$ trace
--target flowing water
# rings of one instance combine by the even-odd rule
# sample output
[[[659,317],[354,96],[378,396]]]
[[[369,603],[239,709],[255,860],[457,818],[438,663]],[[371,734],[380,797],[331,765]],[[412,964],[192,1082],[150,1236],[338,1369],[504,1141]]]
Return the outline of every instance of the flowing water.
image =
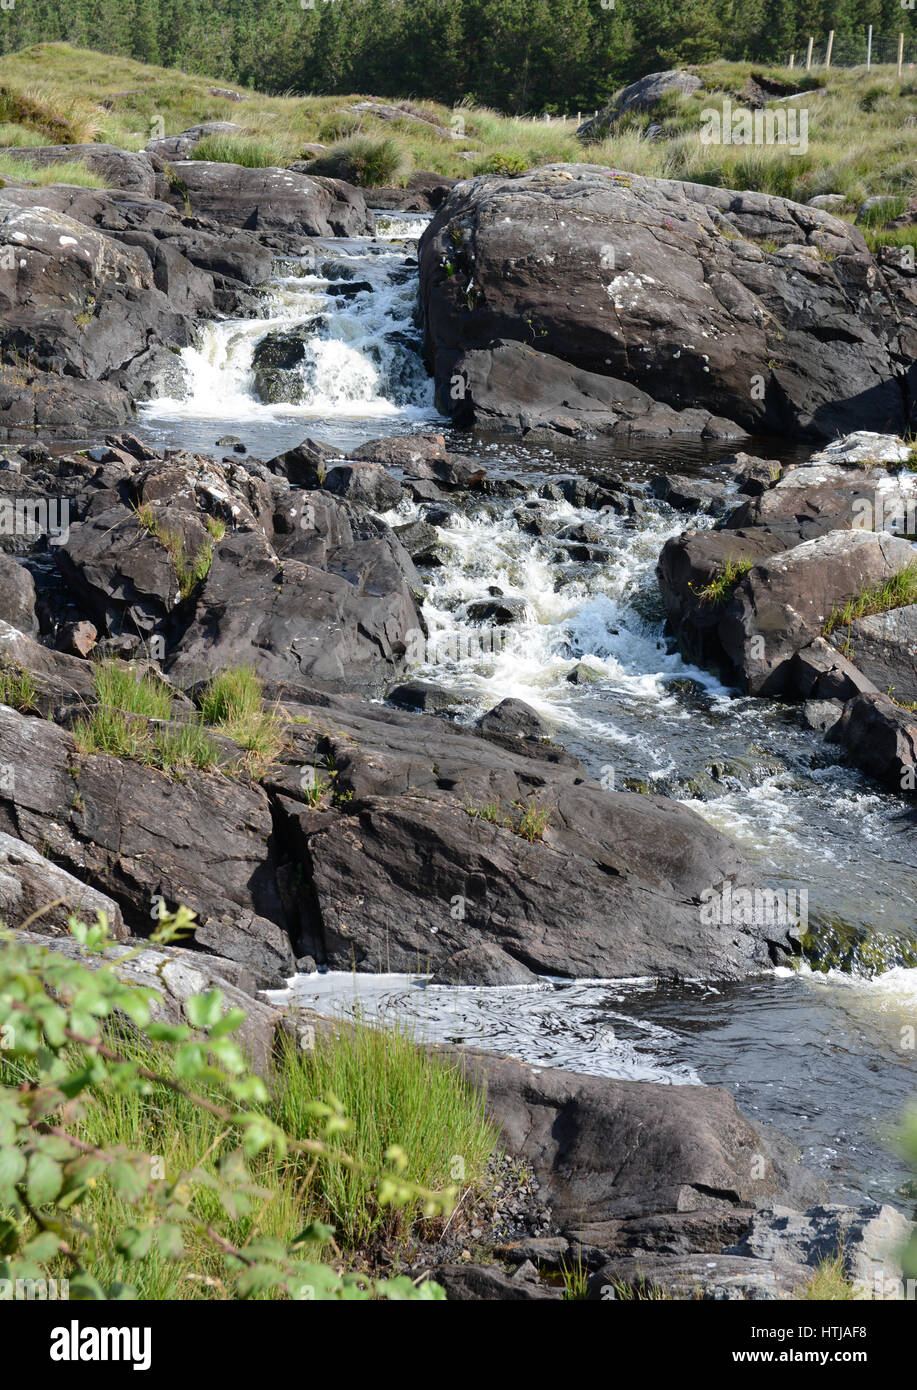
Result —
[[[917,1019],[917,836],[912,809],[835,763],[818,736],[800,728],[795,710],[737,695],[669,649],[654,571],[660,548],[686,522],[665,504],[647,500],[636,520],[551,504],[558,523],[594,525],[607,552],[601,563],[565,560],[555,540],[525,534],[514,516],[520,500],[460,499],[441,530],[446,563],[429,572],[425,613],[431,634],[427,665],[414,673],[460,692],[459,720],[469,721],[507,695],[524,699],[548,721],[555,736],[609,786],[637,785],[681,800],[737,840],[769,884],[807,894],[812,963],[734,984],[546,980],[534,987],[490,990],[431,986],[424,977],[324,975],[296,977],[288,996],[325,1011],[362,1009],[368,1016],[407,1020],[418,1035],[509,1051],[535,1063],[628,1078],[726,1086],[748,1115],[787,1132],[839,1200],[888,1199],[910,1210],[917,1188],[889,1141],[888,1127],[917,1093],[913,1032]],[[432,427],[447,432],[416,352],[414,252],[422,220],[386,214],[375,238],[309,242],[300,261],[280,264],[263,297],[260,317],[211,323],[184,356],[187,394],[147,406],[143,432],[154,441],[220,455],[216,440],[231,431],[255,457],[269,458],[310,435],[343,452],[372,437]],[[573,471],[639,483],[661,466],[684,472],[715,472],[717,454],[699,445],[646,449],[636,458],[605,441],[570,445],[564,452],[478,437],[455,445],[482,458],[492,476],[514,476],[535,491],[545,479]],[[494,586],[527,602],[525,617],[495,648],[466,617],[467,605]],[[259,400],[258,344],[279,331],[303,344],[272,402]],[[398,523],[423,513],[406,502],[388,520]],[[565,678],[581,662],[591,678],[574,684]]]

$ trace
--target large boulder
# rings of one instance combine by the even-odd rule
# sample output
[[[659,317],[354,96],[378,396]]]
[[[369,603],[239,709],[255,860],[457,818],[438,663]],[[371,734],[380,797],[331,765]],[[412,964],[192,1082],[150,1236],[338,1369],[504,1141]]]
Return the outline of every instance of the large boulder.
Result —
[[[500,371],[506,410],[517,414],[544,399],[556,413],[556,397],[576,389],[574,419],[581,410],[582,387],[570,369],[589,374],[589,391],[600,400],[590,376],[610,378],[606,410],[623,382],[676,411],[699,410],[699,433],[711,417],[732,421],[750,432],[828,437],[860,426],[902,430],[910,418],[907,376],[913,377],[914,313],[874,262],[859,231],[827,213],[777,197],[643,177],[587,165],[553,165],[510,179],[495,175],[461,181],[444,201],[420,242],[420,287],[427,362],[436,377],[441,405],[464,417],[470,412],[463,369],[478,392],[490,371]],[[508,372],[494,344],[522,344],[541,357],[536,393],[521,371]]]
[[[82,163],[109,188],[127,191],[143,197],[153,197],[156,184],[156,170],[147,153],[133,153],[108,144],[90,144],[16,147],[4,148],[1,152],[5,159],[19,160],[42,167],[71,163]]]
[[[5,832],[0,832],[0,921],[6,928],[19,928],[28,923],[33,932],[42,935],[64,936],[68,934],[68,920],[72,914],[86,921],[94,921],[98,913],[104,913],[114,939],[125,940],[129,934],[118,905],[112,898],[90,886],[46,858],[29,844]],[[2,763],[0,777],[8,783],[15,776],[13,764]]]
[[[198,914],[197,945],[246,965],[261,984],[282,982],[292,971],[293,959],[285,932],[271,851],[273,829],[269,801],[263,790],[222,775],[188,772],[180,782],[132,760],[78,752],[71,733],[47,721],[0,705],[0,756],[5,772],[0,785],[0,831],[35,848],[68,873],[103,889],[119,905],[125,921],[139,935],[151,931],[161,901],[170,909],[183,903]]]
[[[339,180],[312,177],[277,168],[261,169],[199,160],[180,160],[171,165],[171,199],[180,204],[186,199],[193,212],[216,219],[223,225],[266,232],[276,231],[301,236],[352,236],[372,233],[375,223],[360,190]]]
[[[623,88],[608,105],[591,118],[582,123],[576,132],[579,139],[586,143],[598,142],[606,138],[620,121],[628,115],[652,110],[662,98],[670,93],[690,96],[702,86],[701,77],[682,69],[673,69],[649,74]]]
[[[608,791],[585,779],[582,767],[568,755],[553,757],[553,746],[511,738],[496,744],[432,718],[334,697],[298,706],[289,746],[267,780],[291,855],[305,870],[310,889],[300,902],[301,924],[296,950],[340,970],[447,970],[458,953],[494,946],[503,954],[490,962],[508,972],[515,961],[533,972],[576,977],[655,975],[671,978],[703,976],[736,977],[761,969],[792,951],[793,923],[721,923],[703,905],[724,881],[748,883],[749,869],[732,843],[700,818],[671,800]]]
[[[858,1283],[866,1296],[883,1298],[901,1279],[900,1254],[917,1227],[900,1212],[887,1204],[870,1203],[859,1208],[829,1203],[800,1212],[778,1206],[762,1209],[756,1213],[742,1239],[725,1253],[769,1261],[790,1261],[816,1268],[824,1261],[840,1257],[847,1277]]]

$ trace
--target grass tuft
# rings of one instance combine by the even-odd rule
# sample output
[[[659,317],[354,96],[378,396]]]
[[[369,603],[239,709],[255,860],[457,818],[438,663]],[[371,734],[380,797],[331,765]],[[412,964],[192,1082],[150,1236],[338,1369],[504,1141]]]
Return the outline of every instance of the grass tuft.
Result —
[[[699,589],[691,587],[692,591],[701,602],[717,607],[724,605],[729,599],[740,582],[749,572],[753,566],[751,560],[743,558],[735,560],[730,556],[713,579],[706,585]]]
[[[917,602],[917,562],[911,562],[882,584],[865,589],[857,596],[851,599],[841,609],[835,608],[824,625],[822,632],[826,638],[839,627],[848,627],[857,619],[912,604]]]

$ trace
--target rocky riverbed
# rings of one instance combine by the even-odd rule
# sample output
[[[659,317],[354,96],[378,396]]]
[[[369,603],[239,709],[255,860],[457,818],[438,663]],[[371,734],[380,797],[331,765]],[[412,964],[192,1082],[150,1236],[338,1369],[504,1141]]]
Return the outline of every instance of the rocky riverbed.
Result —
[[[678,1296],[790,1297],[842,1240],[851,1276],[893,1292],[909,1210],[907,1178],[880,1131],[913,1093],[913,1058],[901,1041],[914,996],[916,856],[911,798],[917,743],[912,602],[858,615],[846,606],[899,580],[913,562],[911,449],[898,438],[912,417],[913,282],[891,255],[876,263],[849,224],[792,203],[569,166],[441,188],[433,222],[386,212],[340,181],[86,147],[115,191],[8,184],[0,190],[2,545],[0,549],[0,915],[15,927],[58,898],[29,928],[65,951],[67,912],[104,910],[124,943],[147,936],[157,904],[190,906],[199,921],[191,948],[144,952],[124,969],[163,988],[166,1013],[211,981],[247,1010],[246,1045],[264,1067],[279,1027],[314,1028],[383,988],[385,1008],[480,1077],[530,1196],[427,1261],[454,1298],[557,1298],[557,1269],[585,1265],[596,1299],[650,1282]],[[218,732],[215,765],[195,768],[87,749],[84,721],[99,709],[98,658],[155,675],[170,699],[160,718],[137,716],[139,747],[164,747],[196,723],[200,691],[215,671],[253,667],[280,733],[263,759]]]

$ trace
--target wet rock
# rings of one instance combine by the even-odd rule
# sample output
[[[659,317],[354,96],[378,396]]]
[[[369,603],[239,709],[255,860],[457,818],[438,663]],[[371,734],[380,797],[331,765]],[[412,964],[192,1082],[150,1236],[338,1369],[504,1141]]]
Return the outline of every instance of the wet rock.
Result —
[[[674,474],[652,476],[649,481],[649,491],[651,495],[665,501],[675,509],[687,512],[712,512],[721,508],[724,502],[725,486],[717,481]]]
[[[461,693],[433,683],[419,680],[414,680],[398,685],[388,692],[387,699],[392,703],[402,708],[418,710],[430,714],[434,714],[452,709],[464,702],[464,697]]]
[[[808,700],[803,703],[801,711],[801,718],[805,727],[819,732],[826,733],[833,728],[843,714],[843,703],[838,700]]]
[[[782,470],[781,464],[776,460],[766,460],[740,452],[719,461],[718,467],[729,475],[735,483],[740,493],[756,496],[769,489],[779,480]]]
[[[395,508],[403,498],[403,491],[399,483],[389,475],[381,465],[369,463],[342,463],[330,468],[325,476],[324,487],[331,493],[370,508],[377,512],[386,512]]]
[[[297,447],[282,454],[269,461],[268,466],[271,470],[288,479],[292,486],[299,488],[313,489],[321,486],[327,471],[328,462],[334,455],[333,451],[325,445],[306,437]]]
[[[548,727],[536,711],[524,702],[514,698],[507,698],[481,716],[478,722],[478,727],[483,733],[511,736],[519,738],[542,738],[547,736],[549,732]]]
[[[876,688],[851,661],[822,637],[818,637],[795,654],[791,667],[790,676],[792,690],[806,700],[844,702],[862,693],[877,693]]]
[[[512,986],[535,984],[538,976],[498,947],[489,945],[483,945],[461,951],[441,966],[432,979],[432,983],[441,985]]]
[[[582,662],[578,662],[567,674],[565,678],[568,682],[578,685],[585,685],[594,684],[602,680],[603,676],[602,672]]]
[[[846,703],[842,717],[829,733],[830,740],[841,744],[852,761],[866,773],[896,791],[912,792],[917,789],[917,714],[897,705],[885,695],[868,693],[857,696]]]
[[[430,566],[438,566],[442,564],[441,539],[435,527],[423,521],[414,521],[393,528],[394,532],[411,557],[415,564],[424,564]]]
[[[529,605],[524,598],[500,596],[489,599],[472,601],[466,605],[466,616],[470,622],[485,623],[501,626],[524,622],[529,611]]]

